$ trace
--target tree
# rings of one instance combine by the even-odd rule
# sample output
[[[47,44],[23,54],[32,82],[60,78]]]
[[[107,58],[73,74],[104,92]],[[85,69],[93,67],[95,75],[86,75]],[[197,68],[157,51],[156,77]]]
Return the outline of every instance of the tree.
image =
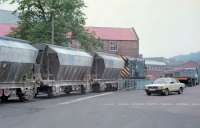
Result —
[[[85,30],[81,30],[77,35],[76,34],[74,38],[77,39],[78,39],[79,43],[81,44],[81,48],[87,50],[87,51],[102,50],[103,44],[100,39],[96,38],[94,34],[93,33],[89,33],[88,31],[84,29]]]
[[[68,33],[73,33],[74,37],[74,39],[78,40],[81,44],[81,47],[87,50],[91,50],[101,46],[99,41],[91,34],[90,34],[84,29],[85,21],[85,14],[81,11],[86,7],[83,0],[12,0],[11,3],[16,3],[19,5],[17,9],[14,13],[18,12],[19,16],[19,20],[17,28],[13,29],[13,32],[9,34],[10,36],[22,39],[31,41],[34,43],[54,43],[58,45],[66,45],[68,41],[66,37],[67,32]],[[0,0],[4,2],[10,0]]]

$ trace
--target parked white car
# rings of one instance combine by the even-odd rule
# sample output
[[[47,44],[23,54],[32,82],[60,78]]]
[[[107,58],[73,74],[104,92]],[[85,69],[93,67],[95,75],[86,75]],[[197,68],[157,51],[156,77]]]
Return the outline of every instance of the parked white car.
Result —
[[[145,88],[146,93],[148,96],[152,94],[152,93],[156,93],[167,96],[167,94],[168,96],[170,92],[177,92],[178,94],[182,94],[185,87],[185,84],[181,83],[177,80],[173,78],[160,78],[156,80],[152,83],[154,84],[146,85]]]

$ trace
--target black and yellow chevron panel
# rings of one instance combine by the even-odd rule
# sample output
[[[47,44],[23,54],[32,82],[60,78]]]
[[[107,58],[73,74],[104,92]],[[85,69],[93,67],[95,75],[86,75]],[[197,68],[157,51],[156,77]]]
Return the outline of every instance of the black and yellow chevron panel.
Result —
[[[124,67],[121,71],[120,74],[123,79],[128,78],[129,77],[129,73],[128,62],[128,58],[124,56],[121,56],[121,57],[124,61],[125,62]]]
[[[129,71],[125,68],[123,69],[122,69],[120,74],[122,78],[125,78],[123,79],[128,78],[129,74]]]
[[[124,61],[128,61],[128,58],[124,56],[121,56],[121,57]]]

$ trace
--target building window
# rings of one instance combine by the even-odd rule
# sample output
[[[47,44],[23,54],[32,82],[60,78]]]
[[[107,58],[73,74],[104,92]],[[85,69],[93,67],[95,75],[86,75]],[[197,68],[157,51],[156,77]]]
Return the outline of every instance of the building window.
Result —
[[[117,42],[111,42],[110,45],[110,51],[115,52],[119,51],[118,50],[118,47]]]

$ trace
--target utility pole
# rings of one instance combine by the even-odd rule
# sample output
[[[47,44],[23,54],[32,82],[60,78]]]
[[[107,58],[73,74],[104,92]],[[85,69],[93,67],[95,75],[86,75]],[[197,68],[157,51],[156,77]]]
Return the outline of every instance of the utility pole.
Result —
[[[54,26],[55,28],[54,23],[54,12],[52,10],[52,20],[51,24],[52,28],[51,37],[51,43],[54,44],[54,39],[55,34],[55,30]]]

